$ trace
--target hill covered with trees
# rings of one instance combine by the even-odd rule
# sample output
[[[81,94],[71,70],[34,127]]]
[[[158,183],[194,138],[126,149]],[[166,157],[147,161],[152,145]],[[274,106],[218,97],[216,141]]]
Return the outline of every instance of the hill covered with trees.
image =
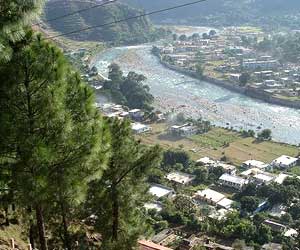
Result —
[[[251,25],[263,24],[267,26],[280,25],[296,28],[299,23],[299,19],[300,2],[293,0],[239,0],[241,1],[229,0],[222,1],[216,0],[208,1],[162,14],[153,16],[153,20],[157,22],[172,23],[180,23],[214,25],[230,25],[253,24]],[[183,1],[179,0],[167,0],[163,1],[157,0],[150,1],[144,0],[126,0],[129,4],[143,8],[149,11],[156,9],[163,8],[190,2],[192,2],[188,0]]]
[[[163,30],[159,29],[155,29],[147,17],[142,17],[142,18],[130,20],[126,22],[116,23],[118,24],[104,26],[86,31],[68,35],[69,38],[82,41],[85,40],[98,41],[113,42],[117,44],[130,44],[150,41],[156,38],[162,34]],[[131,7],[125,4],[117,3],[113,3],[98,8],[90,9],[89,11],[81,12],[65,18],[46,23],[55,31],[62,33],[66,33],[92,26],[103,25],[101,24],[109,23],[132,16],[140,15],[144,12],[139,9]],[[99,4],[96,0],[89,1],[87,0],[78,0],[74,1],[68,0],[53,0],[47,2],[44,9],[44,20],[52,19],[64,15]]]

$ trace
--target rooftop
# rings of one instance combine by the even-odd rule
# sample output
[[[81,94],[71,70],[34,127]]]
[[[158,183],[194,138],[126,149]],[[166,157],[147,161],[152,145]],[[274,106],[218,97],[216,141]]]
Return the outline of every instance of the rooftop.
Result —
[[[219,179],[219,180],[228,182],[233,183],[240,185],[246,184],[247,182],[248,181],[240,177],[227,174],[223,174]]]
[[[209,189],[204,189],[206,190],[198,191],[197,191],[195,195],[196,197],[198,196],[206,199],[209,200],[213,201],[214,203],[218,203],[220,201],[224,198],[226,197],[222,194],[216,191]]]
[[[227,198],[224,198],[218,202],[217,205],[221,207],[226,209],[230,209],[233,203],[233,200],[231,200]]]
[[[159,198],[167,195],[171,193],[172,191],[173,193],[173,189],[166,187],[163,186],[158,184],[152,184],[149,190],[150,193],[155,196]]]
[[[259,168],[264,168],[268,165],[265,163],[260,161],[254,160],[250,160],[243,162],[243,165],[250,167]]]
[[[173,250],[170,248],[168,248],[154,243],[150,241],[145,240],[141,240],[137,243],[139,243],[139,250]]]
[[[195,176],[185,173],[179,172],[178,172],[172,172],[168,174],[167,174],[166,178],[170,181],[172,181],[182,184],[186,184],[192,181],[195,177]]]
[[[285,155],[283,155],[274,160],[273,161],[272,163],[274,164],[283,165],[290,165],[296,162],[297,160],[298,162],[298,158],[293,157]]]

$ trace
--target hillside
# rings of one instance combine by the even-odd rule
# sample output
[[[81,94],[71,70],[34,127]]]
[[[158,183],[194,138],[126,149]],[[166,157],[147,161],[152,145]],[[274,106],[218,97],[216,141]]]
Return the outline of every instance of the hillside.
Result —
[[[299,27],[300,17],[299,18],[300,1],[294,0],[224,0],[209,0],[209,1],[169,12],[162,15],[157,15],[152,17],[153,20],[160,23],[181,23],[211,25],[237,25],[246,24],[272,26],[277,25],[288,26],[294,28]],[[144,8],[148,11],[156,9],[163,8],[190,2],[190,0],[163,0],[165,1],[155,0],[150,1],[146,0],[126,0],[127,3],[140,8]]]
[[[158,33],[152,25],[148,18],[141,18],[137,20],[133,20],[90,30],[70,35],[67,37],[76,40],[81,40],[113,42],[118,44],[123,43],[128,44],[148,41],[154,39]],[[89,11],[79,13],[63,19],[47,23],[52,30],[62,33],[66,33],[74,31],[74,30],[83,29],[89,26],[94,26],[112,22],[116,20],[123,19],[129,16],[141,15],[142,11],[124,4],[110,4],[103,7],[92,9]],[[60,16],[82,9],[92,6],[100,2],[95,0],[53,0],[46,3],[45,10],[44,19],[48,20]]]

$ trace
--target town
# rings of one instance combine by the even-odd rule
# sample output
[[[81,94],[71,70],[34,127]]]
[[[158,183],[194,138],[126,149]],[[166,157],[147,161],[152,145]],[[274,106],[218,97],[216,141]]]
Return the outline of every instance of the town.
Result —
[[[241,244],[243,249],[258,249],[253,246],[248,246],[243,242],[228,242],[222,237],[210,237],[211,233],[206,229],[199,231],[191,228],[198,226],[205,222],[212,224],[222,220],[225,224],[227,216],[241,213],[254,218],[260,218],[262,225],[269,229],[269,234],[289,240],[298,238],[298,232],[291,225],[293,220],[291,214],[297,213],[296,210],[299,206],[299,201],[292,196],[288,199],[273,199],[274,194],[268,193],[262,190],[270,188],[274,193],[277,188],[285,187],[292,180],[300,185],[300,175],[296,175],[292,170],[300,169],[300,158],[296,156],[282,155],[268,162],[263,162],[252,157],[244,161],[240,165],[229,163],[224,159],[213,159],[207,156],[194,160],[189,158],[183,149],[174,149],[170,148],[164,154],[165,161],[171,161],[162,164],[162,170],[149,179],[149,192],[152,196],[152,201],[143,204],[156,229],[156,234],[149,240],[140,241],[141,245],[146,249],[168,250],[172,249],[185,250],[198,249],[194,247],[203,246],[199,249],[218,249],[223,250],[238,249],[234,246]],[[137,109],[131,110],[124,106],[111,103],[107,103],[97,106],[103,113],[107,117],[130,121],[133,133],[140,139],[146,138],[152,133],[157,133],[151,129],[155,124],[166,123],[168,119],[167,114],[157,113],[154,120],[150,120],[143,110]],[[199,130],[195,123],[182,120],[169,124],[164,134],[175,140],[179,140],[207,132],[210,128],[205,131]],[[261,249],[283,249],[281,244],[269,242],[265,243]],[[195,217],[188,228],[183,221],[185,210],[189,215],[193,214]],[[184,215],[178,215],[175,219],[169,206],[175,206]],[[256,192],[263,192],[259,196]]]
[[[195,77],[202,78],[211,82],[241,93],[273,103],[295,107],[299,107],[300,83],[300,66],[298,62],[293,62],[283,61],[278,54],[270,51],[263,50],[263,45],[266,39],[272,35],[262,32],[259,28],[251,27],[228,27],[216,32],[214,29],[207,33],[200,34],[196,33],[190,36],[183,35],[177,36],[173,36],[174,41],[161,46],[154,47],[153,52],[160,57],[163,64],[173,69]]]

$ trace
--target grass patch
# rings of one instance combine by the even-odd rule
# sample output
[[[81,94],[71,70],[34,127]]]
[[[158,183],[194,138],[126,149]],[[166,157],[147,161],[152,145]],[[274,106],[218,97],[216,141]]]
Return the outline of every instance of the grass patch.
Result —
[[[268,163],[282,155],[297,156],[299,152],[299,148],[291,145],[269,141],[257,143],[254,138],[244,138],[238,133],[226,130],[222,128],[214,128],[208,133],[201,135],[196,135],[189,138],[174,139],[172,140],[165,136],[167,128],[168,128],[167,124],[162,123],[158,124],[152,124],[152,132],[148,134],[136,136],[141,140],[142,143],[151,145],[158,144],[165,149],[174,148],[172,149],[177,149],[181,148],[190,154],[191,158],[194,160],[198,160],[199,158],[207,156],[216,160],[219,160],[226,155],[227,161],[239,167],[243,161],[253,159],[259,160]]]
[[[209,148],[217,148],[224,147],[228,144],[229,144],[235,141],[240,137],[237,133],[218,128],[215,128],[205,134],[192,136],[190,139],[198,144],[202,147]]]

